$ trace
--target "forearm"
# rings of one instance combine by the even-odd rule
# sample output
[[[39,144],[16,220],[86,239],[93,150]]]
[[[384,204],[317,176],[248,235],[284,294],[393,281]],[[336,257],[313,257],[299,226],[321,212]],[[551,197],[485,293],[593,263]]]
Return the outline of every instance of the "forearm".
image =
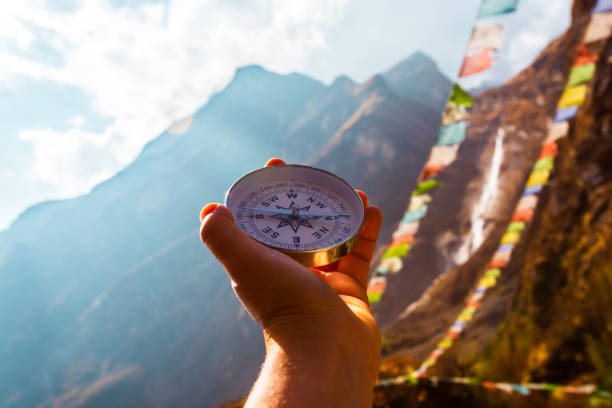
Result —
[[[272,408],[289,407],[371,407],[373,386],[377,375],[366,365],[370,358],[362,355],[354,355],[353,347],[330,346],[329,342],[322,347],[310,341],[307,335],[301,342],[281,345],[268,337],[266,343],[267,354],[260,375],[253,388],[245,407],[250,408],[268,407]],[[357,339],[348,336],[353,342]]]

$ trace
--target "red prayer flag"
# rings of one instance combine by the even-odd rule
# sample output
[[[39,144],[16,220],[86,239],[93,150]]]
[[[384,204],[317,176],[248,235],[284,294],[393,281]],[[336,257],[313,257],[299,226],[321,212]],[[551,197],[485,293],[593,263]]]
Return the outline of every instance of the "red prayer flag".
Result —
[[[413,244],[414,242],[414,236],[412,235],[408,235],[406,236],[400,237],[393,239],[389,247],[393,247],[398,246],[404,243]]]
[[[512,218],[512,221],[517,221],[530,222],[533,216],[533,209],[527,209],[529,210],[517,211],[515,212]]]
[[[587,64],[592,62],[596,62],[598,58],[596,55],[591,54],[587,48],[584,43],[581,43],[578,48],[577,53],[576,60],[575,58],[574,66],[578,66]]]
[[[502,268],[506,266],[507,266],[507,262],[503,260],[492,260],[487,267],[488,268]]]
[[[484,381],[480,384],[485,388],[494,390],[496,389],[496,385],[494,383],[486,381]]]
[[[419,177],[418,181],[420,182],[436,176],[438,173],[442,171],[444,167],[440,165],[435,165],[431,166],[426,166]]]
[[[454,332],[450,332],[450,331],[446,334],[446,338],[447,337],[454,339],[460,338],[459,337],[459,333]]]
[[[459,76],[460,77],[465,77],[490,69],[493,65],[494,60],[492,56],[492,49],[484,49],[484,50],[474,53],[466,55],[463,62]]]
[[[543,144],[540,153],[539,158],[543,158],[547,157],[556,156],[558,152],[558,148],[557,143],[553,141]]]
[[[472,301],[467,303],[466,307],[473,307],[478,308],[482,305],[477,301]]]

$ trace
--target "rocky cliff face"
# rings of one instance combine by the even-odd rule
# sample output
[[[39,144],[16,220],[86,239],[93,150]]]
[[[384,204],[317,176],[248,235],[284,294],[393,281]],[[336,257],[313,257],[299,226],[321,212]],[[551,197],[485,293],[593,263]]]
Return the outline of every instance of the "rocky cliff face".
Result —
[[[551,180],[541,194],[534,219],[515,252],[498,285],[488,294],[464,335],[437,363],[430,374],[450,376],[472,376],[493,381],[540,382],[563,384],[596,383],[600,389],[612,388],[612,313],[610,295],[612,288],[612,148],[612,40],[608,43],[596,50],[599,60],[588,98],[571,124],[568,136],[559,141],[559,150]],[[468,261],[437,280],[427,291],[428,299],[407,316],[387,320],[386,351],[390,356],[383,365],[388,374],[405,370],[433,349],[463,305],[464,300],[498,243],[539,146],[543,131],[562,88],[595,1],[583,1],[574,3],[572,25],[566,33],[547,47],[532,66],[500,88],[490,90],[476,97],[475,117],[490,118],[496,127],[511,125],[514,130],[506,133],[507,138],[516,133],[516,143],[509,144],[505,168],[516,175],[506,178],[502,187],[508,205],[499,204],[491,214],[489,236]],[[522,407],[590,406],[598,401],[582,396],[566,396],[562,400],[549,393],[531,393],[528,397],[461,385],[442,384],[435,388],[430,385],[389,387],[378,392],[378,406],[397,407],[409,405],[423,407],[446,406],[468,407],[477,406]],[[486,106],[497,106],[497,114]]]

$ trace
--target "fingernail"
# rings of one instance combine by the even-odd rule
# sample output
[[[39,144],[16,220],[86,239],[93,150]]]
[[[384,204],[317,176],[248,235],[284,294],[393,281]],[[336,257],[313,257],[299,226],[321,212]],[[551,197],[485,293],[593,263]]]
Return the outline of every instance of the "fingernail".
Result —
[[[200,222],[202,222],[204,218],[215,210],[220,204],[216,203],[210,203],[203,207],[200,213]]]

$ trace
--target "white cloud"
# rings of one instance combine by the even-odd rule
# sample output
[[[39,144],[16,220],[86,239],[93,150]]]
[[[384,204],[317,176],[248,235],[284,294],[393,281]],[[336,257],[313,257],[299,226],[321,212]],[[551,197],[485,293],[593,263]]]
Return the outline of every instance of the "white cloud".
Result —
[[[46,80],[78,88],[90,96],[95,112],[109,123],[99,134],[82,130],[87,118],[76,117],[69,122],[71,129],[65,132],[52,129],[28,129],[25,123],[18,137],[33,144],[33,160],[28,171],[29,176],[57,186],[59,197],[85,192],[102,179],[111,175],[134,158],[145,143],[175,120],[189,114],[203,103],[210,94],[229,80],[235,67],[250,63],[260,63],[270,69],[281,72],[299,69],[305,65],[311,52],[326,47],[327,32],[341,16],[348,0],[260,0],[245,2],[238,7],[219,0],[175,0],[165,9],[164,4],[146,4],[135,7],[115,7],[107,0],[91,0],[79,2],[74,10],[67,12],[51,10],[44,0],[7,2],[0,15],[0,86],[14,86],[18,80]],[[61,63],[51,63],[42,58],[33,57],[35,49],[45,49],[61,56]]]

